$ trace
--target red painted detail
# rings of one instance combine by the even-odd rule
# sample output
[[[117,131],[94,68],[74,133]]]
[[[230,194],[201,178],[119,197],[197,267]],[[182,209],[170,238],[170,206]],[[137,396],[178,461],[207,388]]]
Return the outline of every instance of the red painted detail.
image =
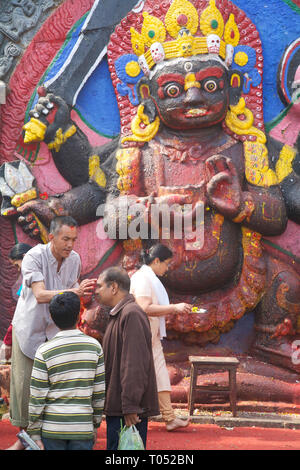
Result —
[[[159,86],[162,86],[169,82],[176,82],[182,84],[180,85],[184,85],[184,83],[185,79],[183,75],[176,73],[169,73],[171,74],[167,74],[160,76],[157,80],[157,82]]]
[[[188,17],[184,14],[180,14],[177,18],[177,23],[181,26],[186,26],[186,25],[188,21]]]
[[[196,73],[196,79],[199,81],[211,77],[215,77],[220,78],[224,75],[224,71],[222,68],[216,67],[209,67],[206,69],[204,69]]]
[[[46,96],[47,92],[46,88],[43,86],[39,86],[37,91],[38,91],[39,96],[42,97]]]
[[[238,77],[234,76],[233,75],[232,82],[231,86],[234,88],[240,87],[239,86],[239,82]]]

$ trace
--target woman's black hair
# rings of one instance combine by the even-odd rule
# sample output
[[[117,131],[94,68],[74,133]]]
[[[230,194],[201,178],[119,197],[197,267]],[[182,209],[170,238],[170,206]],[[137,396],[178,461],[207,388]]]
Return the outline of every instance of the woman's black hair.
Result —
[[[147,265],[151,264],[157,257],[161,262],[162,262],[168,259],[172,258],[173,254],[171,250],[166,246],[162,244],[158,243],[154,245],[153,245],[148,249],[143,249],[141,252],[141,258],[143,263]]]
[[[9,254],[9,259],[14,260],[22,260],[24,256],[24,255],[33,247],[25,243],[19,243],[15,245],[14,245]]]

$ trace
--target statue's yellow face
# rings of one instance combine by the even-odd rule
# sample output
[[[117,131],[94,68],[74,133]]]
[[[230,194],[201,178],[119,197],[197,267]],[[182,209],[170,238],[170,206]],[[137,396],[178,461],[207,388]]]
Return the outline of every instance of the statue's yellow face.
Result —
[[[152,98],[156,105],[160,117],[166,126],[175,129],[194,129],[213,126],[222,122],[225,118],[229,103],[229,84],[228,73],[224,66],[217,61],[213,60],[205,60],[194,58],[181,58],[176,61],[176,64],[167,62],[155,72],[151,79],[150,89]]]

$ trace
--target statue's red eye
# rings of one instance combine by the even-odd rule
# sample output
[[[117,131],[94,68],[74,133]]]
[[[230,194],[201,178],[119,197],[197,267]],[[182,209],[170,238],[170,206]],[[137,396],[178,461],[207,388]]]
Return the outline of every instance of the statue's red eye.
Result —
[[[212,92],[216,91],[218,87],[217,83],[213,80],[208,80],[204,85],[204,89],[208,92],[212,93]]]
[[[172,83],[172,84],[167,85],[165,88],[165,92],[168,97],[174,98],[180,95],[182,91],[182,89],[180,85]]]

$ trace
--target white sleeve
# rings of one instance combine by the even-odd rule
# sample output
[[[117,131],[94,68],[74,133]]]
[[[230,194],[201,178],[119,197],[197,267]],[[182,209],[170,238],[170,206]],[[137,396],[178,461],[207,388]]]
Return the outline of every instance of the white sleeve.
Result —
[[[153,294],[152,293],[151,283],[150,282],[145,276],[138,273],[139,274],[134,274],[131,279],[130,289],[130,293],[134,295],[135,298],[142,297],[149,297],[152,299]]]
[[[40,258],[37,255],[33,256],[30,254],[26,254],[23,259],[21,268],[22,274],[23,284],[27,286],[27,287],[31,287],[32,282],[44,281],[44,276],[42,272],[42,266]]]

